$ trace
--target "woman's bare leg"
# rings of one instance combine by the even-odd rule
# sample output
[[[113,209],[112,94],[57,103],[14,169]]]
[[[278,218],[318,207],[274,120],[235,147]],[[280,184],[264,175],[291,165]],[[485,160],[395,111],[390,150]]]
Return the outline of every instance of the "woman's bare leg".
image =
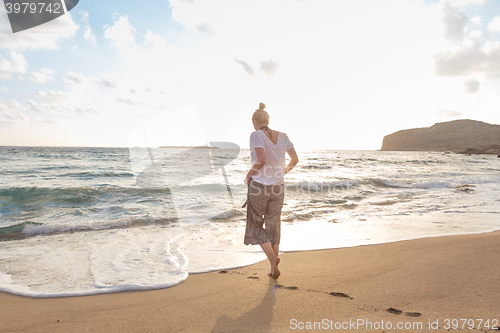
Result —
[[[280,260],[278,256],[275,252],[275,249],[276,245],[272,247],[270,242],[266,242],[266,243],[260,245],[262,249],[265,253],[271,265],[271,273],[270,275],[275,279],[277,279],[280,274],[280,273],[277,266],[278,266]]]
[[[279,255],[279,244],[276,244],[272,246],[273,251],[274,255],[278,257]],[[272,276],[273,274],[272,268],[269,274],[268,272],[268,276]]]

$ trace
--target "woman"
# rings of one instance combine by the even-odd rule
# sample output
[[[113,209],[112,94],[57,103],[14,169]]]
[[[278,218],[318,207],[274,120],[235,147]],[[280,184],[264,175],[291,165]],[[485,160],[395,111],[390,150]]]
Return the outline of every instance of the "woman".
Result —
[[[248,172],[244,183],[248,184],[247,209],[247,220],[244,244],[260,245],[267,256],[271,265],[271,270],[269,275],[276,279],[281,275],[278,267],[279,261],[279,250],[281,222],[280,220],[284,197],[284,174],[288,173],[299,161],[293,145],[286,134],[269,128],[269,115],[265,110],[265,105],[260,103],[259,108],[254,112],[252,119],[255,130],[250,137],[250,143],[252,167]],[[285,152],[292,158],[285,168]]]

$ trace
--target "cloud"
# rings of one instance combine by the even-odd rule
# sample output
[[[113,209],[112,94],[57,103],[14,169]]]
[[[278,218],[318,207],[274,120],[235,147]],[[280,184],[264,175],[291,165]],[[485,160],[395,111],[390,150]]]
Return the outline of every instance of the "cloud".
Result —
[[[260,70],[264,72],[268,75],[271,76],[275,74],[278,70],[279,66],[278,62],[270,60],[266,61],[261,61],[260,64]]]
[[[116,99],[116,102],[127,105],[131,106],[138,105],[144,106],[146,105],[145,102],[138,102],[133,100],[129,98],[120,98]]]
[[[488,3],[489,0],[452,0],[453,4],[457,6],[463,7],[467,5],[480,5]]]
[[[104,38],[110,39],[114,46],[118,49],[122,49],[130,47],[135,47],[137,46],[135,42],[136,30],[130,23],[127,16],[121,16],[118,20],[114,22],[114,25],[108,28],[104,32]]]
[[[445,25],[445,34],[447,38],[455,43],[455,47],[444,51],[438,52],[434,57],[434,67],[436,76],[446,76],[451,77],[484,75],[487,78],[500,78],[500,43],[488,32],[496,29],[498,24],[500,30],[500,17],[495,17],[486,28],[479,24],[481,22],[475,19],[476,27],[472,30],[466,26],[464,19],[466,16],[447,2],[443,4],[443,14]]]
[[[165,37],[159,35],[154,33],[150,30],[148,29],[146,34],[145,36],[145,40],[144,47],[147,49],[157,50],[160,49],[165,49],[167,46],[167,42]]]
[[[58,102],[66,100],[68,96],[68,94],[64,92],[60,91],[57,91],[52,90],[48,91],[39,91],[36,96],[41,99],[52,102]]]
[[[13,99],[12,98],[7,106],[10,109],[19,110],[23,108],[21,104],[15,100]]]
[[[215,34],[215,30],[213,28],[209,23],[205,22],[202,23],[197,25],[196,26],[196,31],[203,33],[212,35]]]
[[[89,25],[85,27],[84,35],[83,35],[85,39],[86,40],[94,44],[96,43],[96,39],[94,33],[93,35],[92,30]]]
[[[482,74],[488,77],[500,78],[500,42],[485,42],[483,45],[476,43],[472,45],[464,46],[455,51],[441,52],[435,55],[434,59],[435,73],[438,76],[464,76]]]
[[[96,43],[96,38],[92,31],[92,30],[89,24],[89,15],[87,11],[83,11],[82,16],[83,16],[82,20],[85,26],[84,27],[84,33],[83,35],[85,39],[86,40],[94,44]]]
[[[105,77],[101,79],[96,77],[87,77],[80,73],[68,72],[68,74],[63,78],[66,84],[70,86],[80,86],[95,87],[102,86],[112,88],[116,88],[116,82],[111,78],[107,78]]]
[[[11,29],[7,14],[4,6],[0,4],[0,48],[15,50],[22,50],[51,49],[55,49],[59,47],[58,44],[63,40],[73,37],[79,27],[72,19],[71,13],[67,13],[58,18],[36,27],[13,34]]]
[[[442,21],[444,25],[444,38],[454,42],[459,41],[463,38],[466,25],[467,21],[467,16],[449,3],[445,2],[443,5],[443,14]]]
[[[255,75],[255,72],[251,66],[246,62],[242,60],[235,58],[237,59],[234,59],[236,63],[240,64],[248,75],[253,76]]]
[[[63,79],[68,83],[75,84],[83,84],[86,80],[86,78],[81,74],[76,73],[72,72],[68,72],[67,76]]]
[[[48,68],[42,68],[40,72],[30,72],[29,75],[29,80],[34,81],[40,84],[45,84],[45,83],[54,79],[53,75],[54,71]]]
[[[101,84],[106,87],[112,88],[116,88],[116,82],[111,79],[110,79],[105,78],[101,79]]]
[[[196,2],[193,0],[170,0],[170,5],[173,9],[172,14],[173,19],[182,24],[188,29],[192,31],[199,32],[206,32],[202,30],[205,29],[213,30],[213,28],[208,21],[210,20],[210,16],[209,12],[205,10],[206,3],[200,2]]]
[[[493,18],[491,22],[489,23],[488,27],[489,31],[490,31],[494,33],[500,33],[500,16],[496,16],[498,17]]]
[[[20,127],[25,124],[29,121],[29,117],[25,115],[21,112],[23,108],[22,105],[13,99],[11,99],[8,104],[0,103],[0,127]]]
[[[476,93],[479,91],[480,87],[480,83],[478,80],[474,79],[467,79],[463,81],[463,88],[465,93],[469,94]]]
[[[3,127],[21,127],[27,123],[29,122],[29,117],[20,112],[15,112],[4,110],[3,111],[2,106],[0,102],[0,126]]]
[[[10,56],[10,60],[4,59],[0,59],[0,78],[10,78],[14,74],[22,74],[26,73],[26,69],[29,65],[22,54],[15,51],[11,51]]]
[[[481,18],[482,17],[476,16],[474,17],[473,17],[469,20],[474,24],[480,26],[482,25]]]
[[[88,108],[86,108],[74,107],[69,109],[71,113],[83,114],[92,115],[96,115],[100,113],[93,108],[92,107]]]
[[[39,113],[50,114],[80,114],[95,115],[99,113],[95,109],[91,107],[89,108],[85,108],[55,104],[39,104],[31,100],[27,101],[28,106],[28,110]]]

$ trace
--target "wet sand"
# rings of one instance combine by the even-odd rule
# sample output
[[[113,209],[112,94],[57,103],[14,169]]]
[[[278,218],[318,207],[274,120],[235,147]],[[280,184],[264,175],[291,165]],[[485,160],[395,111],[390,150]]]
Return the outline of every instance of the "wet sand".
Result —
[[[278,280],[272,280],[266,274],[269,269],[268,261],[238,269],[192,275],[184,282],[174,287],[160,290],[127,292],[90,296],[59,298],[32,298],[0,293],[0,332],[258,332],[323,331],[350,331],[370,332],[395,331],[448,332],[452,331],[495,332],[494,327],[500,327],[500,232],[479,234],[438,237],[341,249],[287,253],[281,255],[280,270],[282,274]]]

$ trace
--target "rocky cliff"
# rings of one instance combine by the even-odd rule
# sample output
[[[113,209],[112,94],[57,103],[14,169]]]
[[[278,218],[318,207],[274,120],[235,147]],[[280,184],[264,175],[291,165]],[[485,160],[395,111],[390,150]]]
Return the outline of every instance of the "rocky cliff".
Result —
[[[464,119],[447,122],[439,123],[427,128],[420,128],[404,130],[399,131],[384,137],[381,150],[386,151],[449,151],[459,153],[481,153],[500,154],[500,125],[493,125],[484,122]]]

